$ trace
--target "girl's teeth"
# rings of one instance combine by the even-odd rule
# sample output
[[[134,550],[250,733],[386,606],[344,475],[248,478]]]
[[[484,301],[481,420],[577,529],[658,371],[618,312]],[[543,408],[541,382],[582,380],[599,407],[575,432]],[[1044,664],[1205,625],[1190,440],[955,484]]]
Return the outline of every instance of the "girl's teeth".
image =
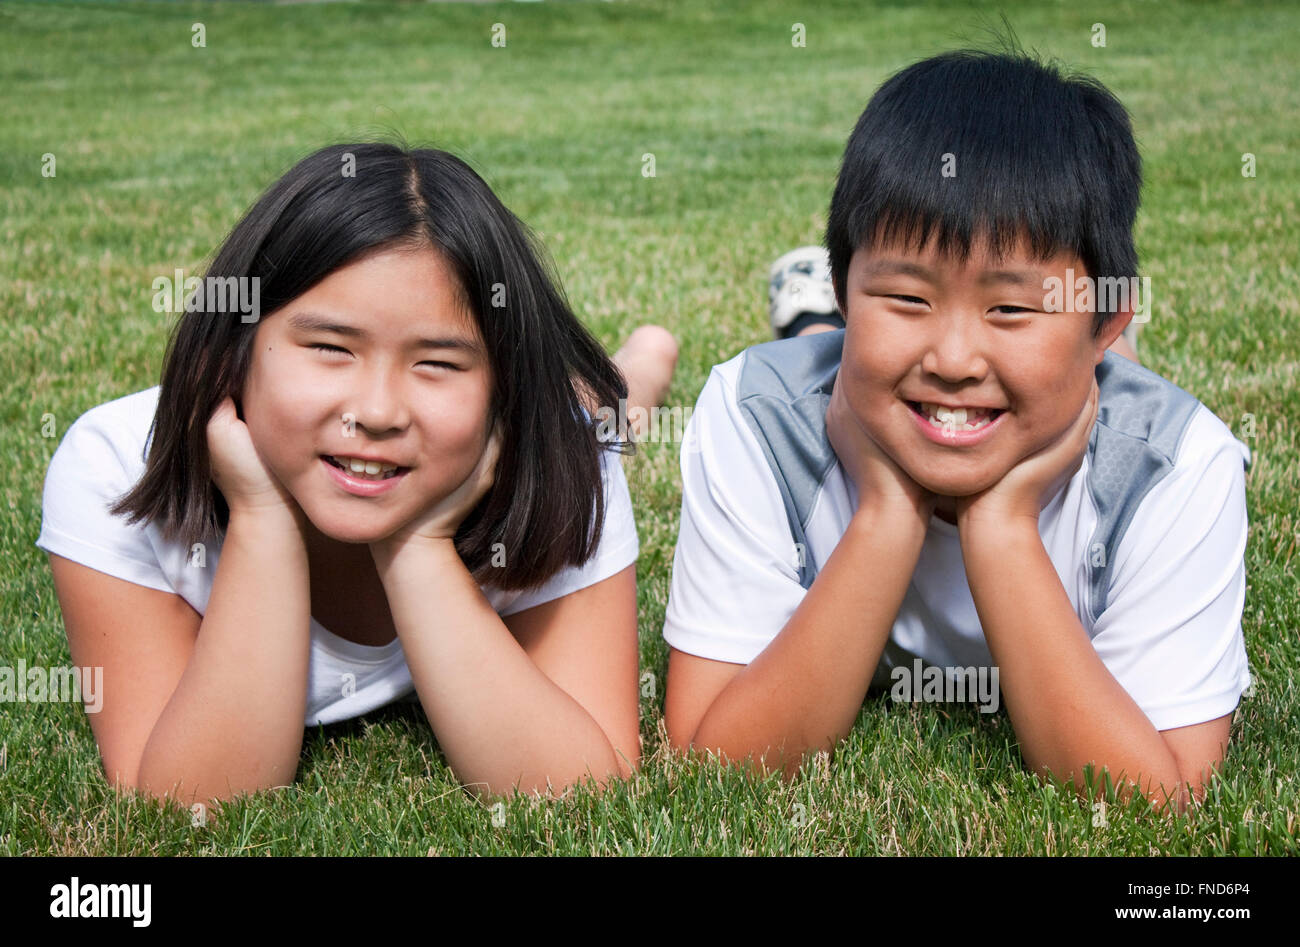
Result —
[[[397,471],[397,465],[383,464],[372,461],[366,461],[356,458],[344,458],[334,457],[335,461],[355,476],[364,479],[386,479]]]

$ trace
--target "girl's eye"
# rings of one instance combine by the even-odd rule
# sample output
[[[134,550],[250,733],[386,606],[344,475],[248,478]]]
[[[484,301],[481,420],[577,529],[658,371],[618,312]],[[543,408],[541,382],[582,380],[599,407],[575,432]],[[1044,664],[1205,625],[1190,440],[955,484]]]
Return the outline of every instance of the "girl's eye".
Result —
[[[1012,305],[1004,305],[993,308],[996,310],[1010,311],[1008,314],[1031,312],[1036,311],[1029,308]]]
[[[326,343],[313,343],[308,346],[309,348],[327,352],[336,352],[347,355],[351,354],[347,349],[334,345]],[[424,365],[429,365],[441,369],[454,370],[458,370],[458,366],[451,363],[436,361],[424,361],[417,364]]]

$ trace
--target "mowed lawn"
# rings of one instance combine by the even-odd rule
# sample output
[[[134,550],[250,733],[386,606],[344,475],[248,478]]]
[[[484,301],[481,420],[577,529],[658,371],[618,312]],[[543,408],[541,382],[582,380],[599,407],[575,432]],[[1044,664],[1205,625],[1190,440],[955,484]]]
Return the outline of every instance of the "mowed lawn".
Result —
[[[188,810],[111,792],[103,777],[87,716],[79,704],[0,704],[0,854],[125,854],[1277,854],[1296,851],[1300,822],[1296,685],[1300,318],[1297,296],[1300,71],[1294,55],[1300,11],[1284,3],[1020,5],[805,3],[786,0],[731,10],[720,4],[3,4],[0,10],[0,452],[6,467],[0,540],[0,665],[71,663],[45,554],[36,548],[44,472],[64,430],[89,407],[156,384],[172,317],[150,308],[152,279],[199,269],[256,195],[303,154],[330,142],[380,136],[442,146],[466,158],[547,244],[575,308],[611,351],[640,322],[657,321],[678,335],[682,355],[668,405],[691,407],[713,365],[766,338],[767,265],[785,249],[820,241],[842,146],[867,98],[887,75],[919,58],[984,37],[1004,9],[1024,44],[1100,76],[1131,109],[1147,176],[1137,234],[1144,272],[1152,278],[1154,314],[1141,339],[1144,362],[1203,400],[1253,448],[1244,632],[1256,686],[1237,712],[1227,763],[1204,805],[1177,818],[1113,804],[1102,814],[1025,770],[1006,713],[869,698],[848,743],[787,785],[666,753],[660,725],[667,653],[661,634],[680,508],[678,443],[644,443],[627,466],[642,546],[638,565],[645,763],[639,775],[601,795],[580,789],[559,800],[512,799],[496,810],[459,789],[417,704],[308,732],[295,785],[235,801],[196,827]],[[192,46],[193,23],[204,24],[206,48]],[[1106,47],[1091,45],[1097,20],[1106,26]],[[1256,177],[1242,177],[1244,153],[1255,155]],[[505,47],[491,45],[495,23],[505,25]],[[55,155],[56,176],[41,175],[45,154]],[[802,22],[807,46],[791,45]]]

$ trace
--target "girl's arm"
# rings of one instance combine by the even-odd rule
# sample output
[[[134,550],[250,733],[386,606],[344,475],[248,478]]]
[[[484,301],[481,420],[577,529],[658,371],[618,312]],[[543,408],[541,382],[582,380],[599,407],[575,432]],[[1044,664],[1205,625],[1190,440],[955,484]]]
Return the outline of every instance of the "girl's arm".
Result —
[[[602,785],[611,777],[627,776],[638,763],[637,619],[634,565],[593,585],[503,619],[490,605],[458,554],[450,537],[411,537],[396,554],[391,546],[371,545],[418,695],[443,751],[457,777],[477,794],[498,795],[517,789],[530,791],[559,790],[589,777]]]
[[[224,398],[206,428],[213,480],[228,502],[229,520],[205,614],[201,620],[180,596],[148,589],[52,556],[52,566],[73,659],[80,666],[103,667],[104,704],[92,723],[110,782],[184,800],[219,799],[292,782],[303,738],[310,642],[310,589],[302,510],[263,464],[231,396]]]
[[[289,517],[232,511],[209,602],[187,667],[145,746],[137,779],[140,788],[154,793],[173,792],[182,798],[220,798],[293,783],[304,734],[310,640],[310,596],[306,547],[298,524]]]
[[[309,638],[309,599],[305,548],[294,524],[269,517],[232,513],[206,613],[202,618],[178,595],[149,589],[56,556],[50,560],[75,665],[103,668],[103,706],[90,719],[110,783],[182,800],[187,804],[290,783],[295,775],[304,729]]]
[[[638,763],[637,621],[634,567],[557,599],[511,616],[509,628],[491,605],[454,547],[458,525],[493,484],[501,445],[500,429],[491,430],[476,467],[458,487],[415,520],[370,547],[417,693],[456,777],[478,794],[501,795],[514,790],[560,789],[589,777],[602,787],[610,777],[627,775]]]

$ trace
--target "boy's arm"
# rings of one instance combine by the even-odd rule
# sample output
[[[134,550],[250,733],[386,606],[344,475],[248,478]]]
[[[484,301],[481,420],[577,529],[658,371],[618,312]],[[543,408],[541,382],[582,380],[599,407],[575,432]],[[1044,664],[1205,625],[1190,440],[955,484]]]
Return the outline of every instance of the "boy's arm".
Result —
[[[733,495],[731,488],[741,472],[765,463],[756,446],[734,436],[740,425],[727,422],[721,386],[708,386],[690,423],[703,425],[692,432],[715,450],[683,455],[683,514],[669,607],[674,639],[692,642],[691,631],[767,619],[764,601],[780,607],[795,597],[783,627],[745,665],[727,664],[673,651],[665,710],[671,743],[718,751],[734,762],[754,758],[763,769],[779,769],[792,776],[805,753],[832,748],[853,727],[918,560],[934,502],[872,440],[849,409],[838,377],[826,410],[826,435],[859,499],[849,525],[806,594],[791,575],[773,574],[771,564],[790,557],[779,553],[779,531],[764,528],[764,522],[782,514],[779,498]]]
[[[1135,783],[1152,801],[1162,806],[1168,798],[1184,809],[1190,789],[1200,798],[1211,767],[1221,762],[1227,743],[1229,716],[1161,733],[1106,667],[1081,624],[1034,524],[1015,520],[999,530],[968,528],[960,537],[970,587],[989,647],[998,668],[1001,688],[1026,763],[1036,771],[1070,780],[1083,792],[1083,767],[1088,764],[1107,769],[1114,781]]]
[[[1158,805],[1172,799],[1181,810],[1191,794],[1201,797],[1210,771],[1222,761],[1245,660],[1239,639],[1244,582],[1243,558],[1247,525],[1241,463],[1236,446],[1203,425],[1176,471],[1143,501],[1143,523],[1134,522],[1121,570],[1112,581],[1112,595],[1090,638],[1080,622],[1041,539],[1037,521],[1044,502],[1077,470],[1096,416],[1096,388],[1077,424],[1052,446],[1023,461],[990,490],[958,501],[958,525],[969,585],[1027,764],[1082,786],[1085,765],[1108,770],[1113,781],[1135,785]]]
[[[925,536],[925,521],[904,507],[863,502],[842,538],[789,621],[769,646],[748,665],[739,667],[726,682],[709,661],[675,651],[665,706],[674,744],[715,751],[736,762],[752,757],[764,770],[779,769],[792,776],[806,753],[830,749],[849,732],[856,719],[917,562]],[[706,687],[723,685],[693,726],[701,704],[699,688]]]

